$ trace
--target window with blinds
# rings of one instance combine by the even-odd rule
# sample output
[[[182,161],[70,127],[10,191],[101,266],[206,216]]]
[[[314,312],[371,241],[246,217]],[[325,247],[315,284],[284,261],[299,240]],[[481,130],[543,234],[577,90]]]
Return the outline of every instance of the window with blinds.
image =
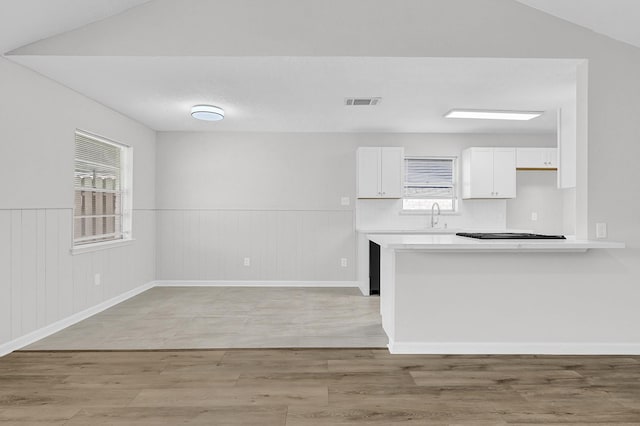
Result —
[[[123,184],[125,179],[124,160],[127,147],[83,132],[77,131],[75,135],[75,171],[74,175],[75,187],[74,220],[74,246],[122,239],[125,237],[123,215],[125,200],[123,196],[124,191]]]
[[[403,209],[410,210],[430,210],[436,201],[442,211],[455,211],[456,207],[455,164],[455,158],[435,158],[422,157],[418,158],[405,158],[405,170],[403,205]]]

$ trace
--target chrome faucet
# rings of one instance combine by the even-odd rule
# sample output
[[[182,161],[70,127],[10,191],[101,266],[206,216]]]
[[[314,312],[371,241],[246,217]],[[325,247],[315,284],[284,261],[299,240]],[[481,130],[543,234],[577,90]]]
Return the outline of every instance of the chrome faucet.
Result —
[[[434,228],[436,224],[437,225],[439,221],[440,211],[440,207],[438,203],[436,202],[435,201],[432,205],[431,212],[431,228]],[[434,210],[437,206],[437,216],[439,217],[435,217],[434,215]],[[435,220],[434,221],[434,216],[435,218]]]

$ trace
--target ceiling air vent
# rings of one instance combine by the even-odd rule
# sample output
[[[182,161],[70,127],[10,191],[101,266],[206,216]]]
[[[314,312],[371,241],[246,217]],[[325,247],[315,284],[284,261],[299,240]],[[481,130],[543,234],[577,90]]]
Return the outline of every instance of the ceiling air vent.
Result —
[[[370,98],[346,98],[345,101],[345,105],[348,106],[373,106],[377,105],[381,102],[381,98],[379,97],[374,97]]]

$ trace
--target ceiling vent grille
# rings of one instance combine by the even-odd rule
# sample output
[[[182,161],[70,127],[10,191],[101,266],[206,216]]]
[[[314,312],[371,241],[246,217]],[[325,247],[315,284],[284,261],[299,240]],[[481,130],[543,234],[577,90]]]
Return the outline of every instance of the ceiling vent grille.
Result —
[[[381,101],[381,97],[372,97],[370,98],[346,98],[345,101],[345,105],[348,106],[374,106],[378,105]]]

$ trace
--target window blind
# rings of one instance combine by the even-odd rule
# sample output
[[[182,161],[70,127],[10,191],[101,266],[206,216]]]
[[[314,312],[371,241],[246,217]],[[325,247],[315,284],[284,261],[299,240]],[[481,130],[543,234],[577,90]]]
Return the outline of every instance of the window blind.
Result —
[[[78,245],[119,239],[123,238],[122,215],[122,147],[118,145],[81,132],[76,132],[75,139],[75,170],[74,174],[75,188],[74,219],[74,244]]]
[[[454,160],[450,158],[407,158],[405,161],[405,183],[404,187],[405,197],[416,198],[429,198],[433,199],[444,198],[453,198],[455,194],[454,185]]]

